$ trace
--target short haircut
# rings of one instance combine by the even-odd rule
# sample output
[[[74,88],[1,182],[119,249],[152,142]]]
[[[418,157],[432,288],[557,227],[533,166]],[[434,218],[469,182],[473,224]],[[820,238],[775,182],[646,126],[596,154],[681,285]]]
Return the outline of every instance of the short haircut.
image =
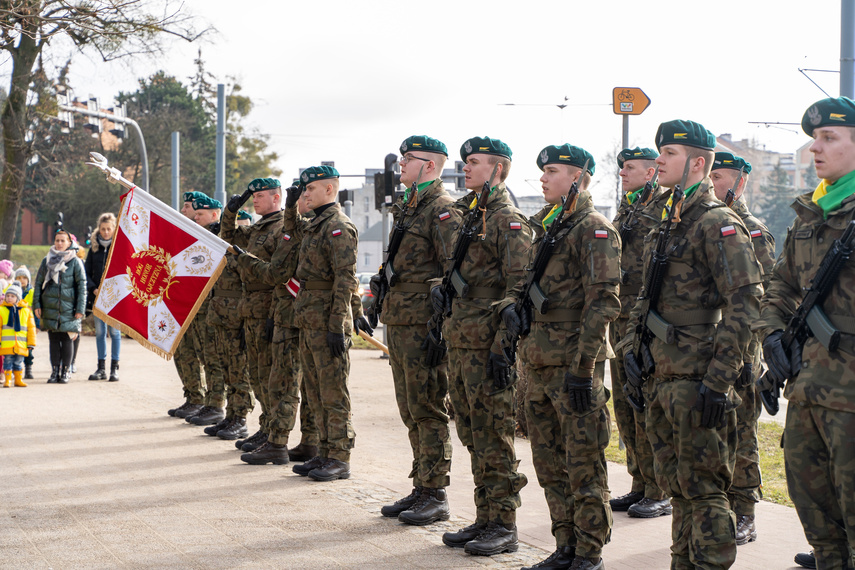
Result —
[[[491,165],[495,165],[498,161],[498,163],[502,164],[502,171],[499,178],[499,183],[504,182],[507,178],[510,172],[511,162],[508,158],[495,155],[488,155],[488,163]]]
[[[437,172],[441,175],[443,169],[445,165],[447,160],[447,156],[437,153],[429,153],[433,157],[432,159],[435,163]]]
[[[709,176],[712,169],[715,154],[714,150],[703,149],[697,147],[687,146],[687,157],[692,159],[699,158],[703,158],[705,162],[704,173],[705,176]]]

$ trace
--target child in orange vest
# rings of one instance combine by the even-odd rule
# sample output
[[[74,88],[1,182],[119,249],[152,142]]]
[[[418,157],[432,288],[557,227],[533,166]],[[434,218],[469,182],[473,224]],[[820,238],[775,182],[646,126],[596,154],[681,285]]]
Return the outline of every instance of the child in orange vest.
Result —
[[[36,334],[34,317],[31,308],[24,302],[21,287],[15,282],[6,289],[3,302],[0,308],[0,352],[4,357],[3,367],[5,378],[4,387],[10,387],[14,375],[15,386],[22,387],[28,386],[22,379],[24,357],[28,355],[28,350],[36,345]]]

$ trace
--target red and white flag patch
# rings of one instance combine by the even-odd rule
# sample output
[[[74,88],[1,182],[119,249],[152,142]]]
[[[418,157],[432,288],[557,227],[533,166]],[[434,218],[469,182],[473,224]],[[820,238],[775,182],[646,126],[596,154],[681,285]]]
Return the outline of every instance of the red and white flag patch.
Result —
[[[511,222],[510,221],[509,226],[511,230],[519,230],[522,228],[522,224],[519,222]]]
[[[444,221],[451,217],[451,216],[450,212],[446,211],[444,211],[438,215],[438,217],[440,221]]]
[[[750,236],[753,238],[760,237],[762,236],[762,231],[758,229],[757,230],[753,230],[750,232]]]
[[[283,234],[282,239],[286,241],[290,241],[291,237],[291,236],[287,234]]]
[[[292,277],[285,285],[286,288],[292,296],[296,298],[300,287],[300,282]]]
[[[605,230],[595,230],[594,235],[594,237],[600,239],[604,239],[608,238],[608,232]]]
[[[336,229],[331,232],[333,237],[341,236],[342,232],[340,229]]]
[[[730,236],[735,234],[736,232],[735,228],[733,225],[729,225],[721,228],[721,236],[724,237]]]

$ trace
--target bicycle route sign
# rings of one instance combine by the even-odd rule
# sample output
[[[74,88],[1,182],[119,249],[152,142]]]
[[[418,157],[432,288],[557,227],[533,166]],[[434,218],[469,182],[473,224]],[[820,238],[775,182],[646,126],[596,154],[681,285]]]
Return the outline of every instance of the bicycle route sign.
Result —
[[[622,115],[639,115],[650,105],[650,99],[640,88],[626,87],[615,87],[613,90],[613,110],[615,114]]]

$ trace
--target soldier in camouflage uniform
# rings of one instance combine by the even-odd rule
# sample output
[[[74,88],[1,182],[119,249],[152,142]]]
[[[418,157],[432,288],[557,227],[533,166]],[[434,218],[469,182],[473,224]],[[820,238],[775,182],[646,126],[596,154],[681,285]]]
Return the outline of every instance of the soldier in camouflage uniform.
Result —
[[[273,345],[273,362],[268,383],[268,396],[270,404],[268,425],[269,429],[268,439],[263,445],[241,456],[242,461],[252,464],[287,464],[291,458],[287,446],[289,435],[295,425],[301,380],[299,345],[299,331],[294,325],[294,301],[301,286],[295,275],[305,222],[299,215],[297,203],[301,190],[297,185],[288,188],[281,236],[269,264],[243,253],[238,256],[238,263],[244,273],[253,275],[255,279],[273,286],[277,302],[271,309],[274,320]],[[306,460],[318,455],[317,440],[306,445],[312,449],[299,452],[312,453]]]
[[[226,389],[226,405],[225,418],[220,422],[204,429],[205,433],[226,440],[234,440],[247,437],[246,418],[253,408],[254,398],[248,375],[245,346],[241,347],[243,334],[243,320],[239,313],[239,302],[243,295],[243,287],[235,258],[231,256],[226,256],[226,263],[216,285],[211,292],[211,298],[206,320],[208,330],[214,337],[213,347],[221,367]],[[237,216],[238,225],[250,225],[251,217],[246,211],[240,210]],[[246,247],[246,242],[240,242],[237,247]]]
[[[649,346],[634,347],[636,332],[631,325],[638,322],[647,302],[644,288],[630,315],[630,325],[619,349],[624,355],[627,376],[634,385],[642,385],[641,362],[652,360],[655,365],[652,376],[643,384],[647,433],[653,448],[656,478],[661,488],[673,498],[671,568],[729,568],[736,558],[735,519],[726,495],[732,481],[736,446],[736,414],[734,406],[739,400],[732,388],[741,374],[745,355],[752,337],[749,326],[759,315],[759,301],[762,293],[761,270],[751,245],[749,233],[736,214],[715,198],[709,175],[714,156],[715,137],[700,124],[689,121],[672,121],[661,124],[656,136],[660,184],[671,188],[680,183],[687,195],[676,207],[670,198],[662,216],[664,220],[675,206],[675,221],[666,249],[669,258],[657,304],[651,307],[646,324],[653,326],[657,314],[669,325],[657,326]],[[644,241],[645,276],[651,261],[657,236],[656,229]],[[685,185],[680,181],[688,164]]]
[[[501,353],[501,342],[506,333],[494,304],[507,296],[524,274],[526,255],[531,243],[531,236],[525,217],[512,205],[505,183],[511,163],[511,149],[498,139],[476,137],[468,140],[461,147],[466,186],[471,192],[453,204],[447,213],[458,220],[477,206],[477,199],[495,167],[496,175],[479,222],[476,226],[481,236],[473,239],[460,269],[461,276],[469,286],[466,297],[455,296],[451,302],[451,316],[445,320],[442,332],[449,349],[449,387],[458,436],[469,452],[475,487],[476,522],[457,532],[446,532],[442,540],[447,546],[463,548],[468,554],[491,555],[517,551],[516,509],[521,505],[519,493],[528,480],[519,470],[514,447],[515,424],[514,417],[515,390],[508,365]],[[440,287],[433,287],[431,294],[435,312],[442,312],[449,304]],[[458,235],[453,225],[444,223],[440,225],[444,240],[452,249]],[[447,212],[440,212],[439,220],[444,220]]]
[[[374,332],[362,314],[361,298],[356,294],[358,282],[355,276],[358,236],[356,228],[343,213],[337,201],[339,182],[338,170],[327,166],[316,166],[305,170],[301,175],[307,206],[314,211],[315,218],[305,226],[296,274],[300,287],[294,306],[295,323],[299,330],[301,365],[310,406],[319,428],[319,454],[304,464],[295,466],[292,471],[319,481],[329,481],[350,478],[350,451],[354,445],[355,433],[352,425],[350,397],[347,385],[350,363],[348,350],[352,343],[350,336],[354,329]]]
[[[644,239],[651,229],[658,226],[664,205],[670,194],[654,181],[657,153],[651,148],[622,149],[617,158],[624,196],[612,225],[622,234],[622,252],[621,259],[622,275],[620,291],[621,315],[609,328],[611,344],[616,347],[621,340],[629,323],[629,314],[639,294],[643,279],[642,269]],[[623,389],[627,380],[622,359],[617,357],[610,360],[611,382],[615,418],[621,438],[626,448],[627,469],[632,478],[632,486],[628,494],[610,500],[612,511],[627,511],[630,517],[649,518],[671,514],[671,504],[655,480],[653,452],[646,433],[645,414],[637,411],[631,406]],[[645,185],[649,180],[654,186],[645,203],[640,203]]]
[[[201,346],[197,346],[193,336],[188,329],[177,346],[173,358],[183,387],[185,402],[180,406],[167,411],[170,416],[185,418],[188,414],[197,412],[203,407],[205,398],[205,381],[199,355],[201,351]],[[201,192],[189,191],[183,193],[183,204],[180,212],[189,219],[194,219],[194,211],[192,205],[194,198],[207,196]]]
[[[737,519],[736,542],[739,546],[756,540],[755,505],[762,498],[757,433],[757,424],[762,408],[755,382],[760,372],[761,339],[754,335],[748,349],[741,374],[734,387],[742,402],[737,409],[737,438],[736,461],[732,484],[727,496]],[[768,286],[774,264],[775,240],[765,225],[750,212],[743,196],[752,165],[740,157],[727,152],[716,152],[710,177],[714,185],[715,194],[718,199],[729,204],[732,210],[738,214],[749,232],[754,250],[762,269],[764,291]],[[733,193],[728,195],[730,189]]]
[[[401,182],[409,189],[393,208],[394,224],[407,228],[391,265],[396,273],[395,281],[385,297],[382,315],[378,315],[387,327],[389,350],[397,403],[402,420],[407,428],[413,455],[412,469],[409,475],[413,480],[414,489],[410,495],[380,509],[383,516],[394,517],[407,524],[422,525],[449,518],[449,506],[445,489],[448,485],[452,449],[445,398],[448,391],[447,376],[441,373],[442,366],[430,367],[425,365],[423,346],[427,332],[424,325],[432,316],[429,281],[442,276],[444,265],[451,251],[439,228],[443,223],[453,224],[448,208],[453,201],[444,189],[440,174],[447,159],[447,149],[444,143],[428,136],[411,136],[401,143]],[[376,300],[380,294],[381,275],[375,275],[371,281]]]
[[[845,97],[820,100],[809,108],[802,118],[802,129],[816,140],[811,145],[817,175],[822,179],[816,190],[798,197],[793,205],[796,216],[775,266],[756,329],[763,335],[763,351],[770,378],[776,382],[788,381],[783,395],[789,400],[783,443],[788,488],[808,541],[814,549],[817,568],[855,568],[855,446],[852,441],[855,434],[855,264],[850,258],[820,305],[832,326],[841,332],[838,348],[832,352],[815,336],[809,336],[801,347],[797,341],[787,350],[782,346],[781,336],[827,252],[855,217],[855,102]]]
[[[216,425],[225,418],[225,384],[222,365],[216,349],[213,331],[207,324],[207,316],[210,304],[210,294],[202,303],[196,314],[188,332],[194,336],[195,340],[201,348],[200,359],[203,364],[206,375],[206,391],[204,405],[197,413],[186,416],[185,420],[195,425],[206,426]],[[215,234],[219,233],[219,220],[222,204],[218,201],[207,196],[197,197],[193,200],[194,218],[195,222]]]
[[[254,394],[262,409],[259,419],[259,431],[243,443],[241,449],[251,451],[264,443],[267,439],[270,404],[267,390],[272,362],[272,351],[271,346],[274,324],[270,311],[273,304],[273,287],[250,274],[240,271],[245,293],[239,304],[239,313],[244,317],[243,325],[250,381]],[[283,213],[280,208],[281,196],[281,185],[278,180],[270,178],[258,178],[249,183],[247,192],[251,192],[254,209],[262,218],[249,227],[236,226],[236,215],[245,197],[235,195],[230,199],[222,219],[221,238],[235,246],[240,242],[245,243],[247,251],[263,261],[269,262],[282,234]]]
[[[595,209],[588,188],[595,166],[593,156],[581,148],[567,144],[545,147],[537,157],[537,166],[544,172],[540,179],[547,206],[530,219],[537,236],[530,251],[528,268],[533,269],[535,257],[545,233],[556,220],[572,184],[577,183],[578,195],[564,203],[566,211],[554,236],[556,242],[537,285],[549,303],[544,313],[530,303],[534,297],[524,300],[526,309],[518,313],[523,281],[498,305],[505,325],[512,335],[522,334],[517,351],[529,377],[525,402],[533,464],[548,503],[557,550],[534,568],[602,570],[602,549],[611,537],[612,515],[608,502],[608,479],[604,451],[609,442],[610,420],[606,404],[610,393],[604,386],[605,359],[614,356],[606,337],[609,324],[621,313],[618,293],[621,274],[621,242],[611,223]]]

